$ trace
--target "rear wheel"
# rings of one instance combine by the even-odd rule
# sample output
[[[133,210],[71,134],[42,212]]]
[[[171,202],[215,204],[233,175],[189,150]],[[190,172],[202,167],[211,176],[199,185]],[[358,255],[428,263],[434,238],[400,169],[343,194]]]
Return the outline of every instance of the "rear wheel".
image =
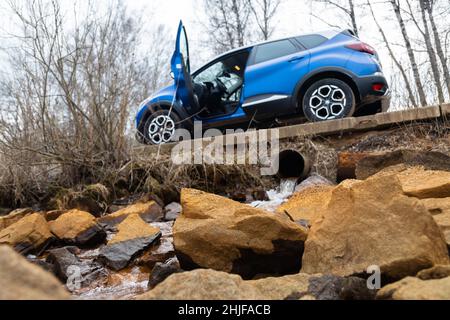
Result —
[[[175,134],[175,130],[182,127],[181,122],[179,116],[175,112],[167,110],[158,110],[150,115],[146,120],[141,133],[144,143],[148,144],[157,145],[171,142]]]
[[[308,120],[315,122],[343,118],[352,116],[355,110],[355,99],[354,94],[350,86],[342,80],[331,78],[326,78],[318,81],[314,83],[307,89],[302,102],[304,114]]]

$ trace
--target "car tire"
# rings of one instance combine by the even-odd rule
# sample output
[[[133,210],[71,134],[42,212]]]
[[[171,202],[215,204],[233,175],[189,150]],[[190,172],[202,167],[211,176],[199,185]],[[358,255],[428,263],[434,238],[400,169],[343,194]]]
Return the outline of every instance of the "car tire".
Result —
[[[145,121],[144,125],[142,127],[142,132],[139,132],[140,138],[137,140],[146,144],[154,145],[158,145],[171,142],[175,134],[175,130],[178,129],[183,128],[180,117],[173,111],[165,110],[159,110],[150,114]]]
[[[306,91],[302,101],[304,116],[310,121],[315,122],[335,119],[339,119],[352,116],[355,110],[355,96],[352,89],[348,84],[341,80],[333,78],[326,78],[313,83]]]

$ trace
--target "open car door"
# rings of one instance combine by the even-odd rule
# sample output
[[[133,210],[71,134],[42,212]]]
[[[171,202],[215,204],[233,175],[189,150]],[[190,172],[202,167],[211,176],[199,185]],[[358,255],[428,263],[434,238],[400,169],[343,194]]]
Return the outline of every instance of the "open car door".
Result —
[[[181,20],[178,29],[176,44],[175,50],[171,60],[171,68],[175,82],[177,99],[181,100],[184,108],[189,114],[193,114],[199,111],[200,108],[197,97],[194,93],[192,79],[190,73],[189,49],[186,31]]]

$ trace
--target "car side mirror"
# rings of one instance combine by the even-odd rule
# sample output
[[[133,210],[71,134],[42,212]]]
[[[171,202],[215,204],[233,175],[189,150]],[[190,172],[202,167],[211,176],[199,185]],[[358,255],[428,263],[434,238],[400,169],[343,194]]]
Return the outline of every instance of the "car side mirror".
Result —
[[[170,76],[173,80],[175,78],[174,73],[172,70],[170,73]]]

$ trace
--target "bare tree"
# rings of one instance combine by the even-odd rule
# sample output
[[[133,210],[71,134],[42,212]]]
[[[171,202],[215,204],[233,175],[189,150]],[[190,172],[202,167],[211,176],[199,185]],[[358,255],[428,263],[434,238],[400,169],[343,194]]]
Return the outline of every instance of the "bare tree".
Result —
[[[268,40],[274,32],[275,26],[271,23],[276,14],[282,0],[249,0],[249,5],[252,12],[260,33],[262,40]]]
[[[444,103],[444,97],[440,78],[440,72],[435,51],[431,42],[431,36],[429,31],[428,22],[426,16],[426,12],[425,5],[423,0],[419,0],[419,9],[412,6],[409,0],[405,0],[408,6],[409,11],[408,13],[424,40],[425,45],[425,49],[429,59],[431,68],[431,72],[433,77],[435,86],[437,93],[439,103]],[[416,19],[415,14],[418,10],[421,15],[422,23],[422,27]]]
[[[117,174],[117,170],[128,158],[129,143],[126,132],[129,125],[130,107],[137,106],[151,90],[153,68],[141,48],[140,36],[142,24],[137,16],[129,13],[125,5],[118,1],[110,2],[104,14],[99,13],[95,3],[89,2],[86,16],[79,22],[75,14],[75,25],[70,27],[57,0],[37,0],[24,3],[8,0],[9,7],[17,22],[17,34],[8,35],[14,44],[7,52],[10,72],[5,73],[0,80],[3,105],[11,112],[0,114],[0,154],[7,169],[0,176],[2,183],[13,183],[20,194],[25,186],[33,183],[38,174],[40,183],[52,180],[58,171],[58,184],[69,185],[93,180],[112,179]],[[44,187],[38,184],[28,189],[31,193]],[[155,32],[155,39],[161,30]]]
[[[207,22],[204,26],[213,42],[213,48],[216,53],[221,53],[228,50],[245,45],[250,32],[249,24],[251,12],[250,6],[248,0],[204,0],[204,8],[207,18]]]
[[[367,0],[367,4],[369,8],[374,21],[377,27],[385,45],[390,57],[399,71],[403,79],[408,95],[408,97],[412,105],[416,108],[417,106],[416,100],[408,78],[405,70],[393,51],[384,31],[377,19],[373,10],[370,0]]]
[[[314,2],[322,3],[333,8],[338,10],[343,13],[348,20],[349,25],[357,37],[359,34],[359,26],[357,22],[357,18],[355,10],[355,0],[311,0]],[[331,26],[332,27],[336,27],[343,28],[340,26],[334,25],[324,19],[318,15],[311,13],[314,17]]]
[[[411,41],[407,32],[404,20],[403,19],[400,8],[400,4],[399,0],[389,0],[392,6],[396,16],[401,32],[405,45],[410,62],[413,73],[414,79],[419,96],[421,106],[427,106],[427,101],[423,86],[421,80],[413,48],[412,49]]]
[[[435,0],[421,0],[421,3],[425,8],[428,14],[428,16],[431,26],[435,44],[437,54],[441,63],[443,74],[447,89],[449,97],[450,97],[450,72],[448,67],[446,55],[442,47],[442,43],[441,39],[434,17],[434,6]]]

